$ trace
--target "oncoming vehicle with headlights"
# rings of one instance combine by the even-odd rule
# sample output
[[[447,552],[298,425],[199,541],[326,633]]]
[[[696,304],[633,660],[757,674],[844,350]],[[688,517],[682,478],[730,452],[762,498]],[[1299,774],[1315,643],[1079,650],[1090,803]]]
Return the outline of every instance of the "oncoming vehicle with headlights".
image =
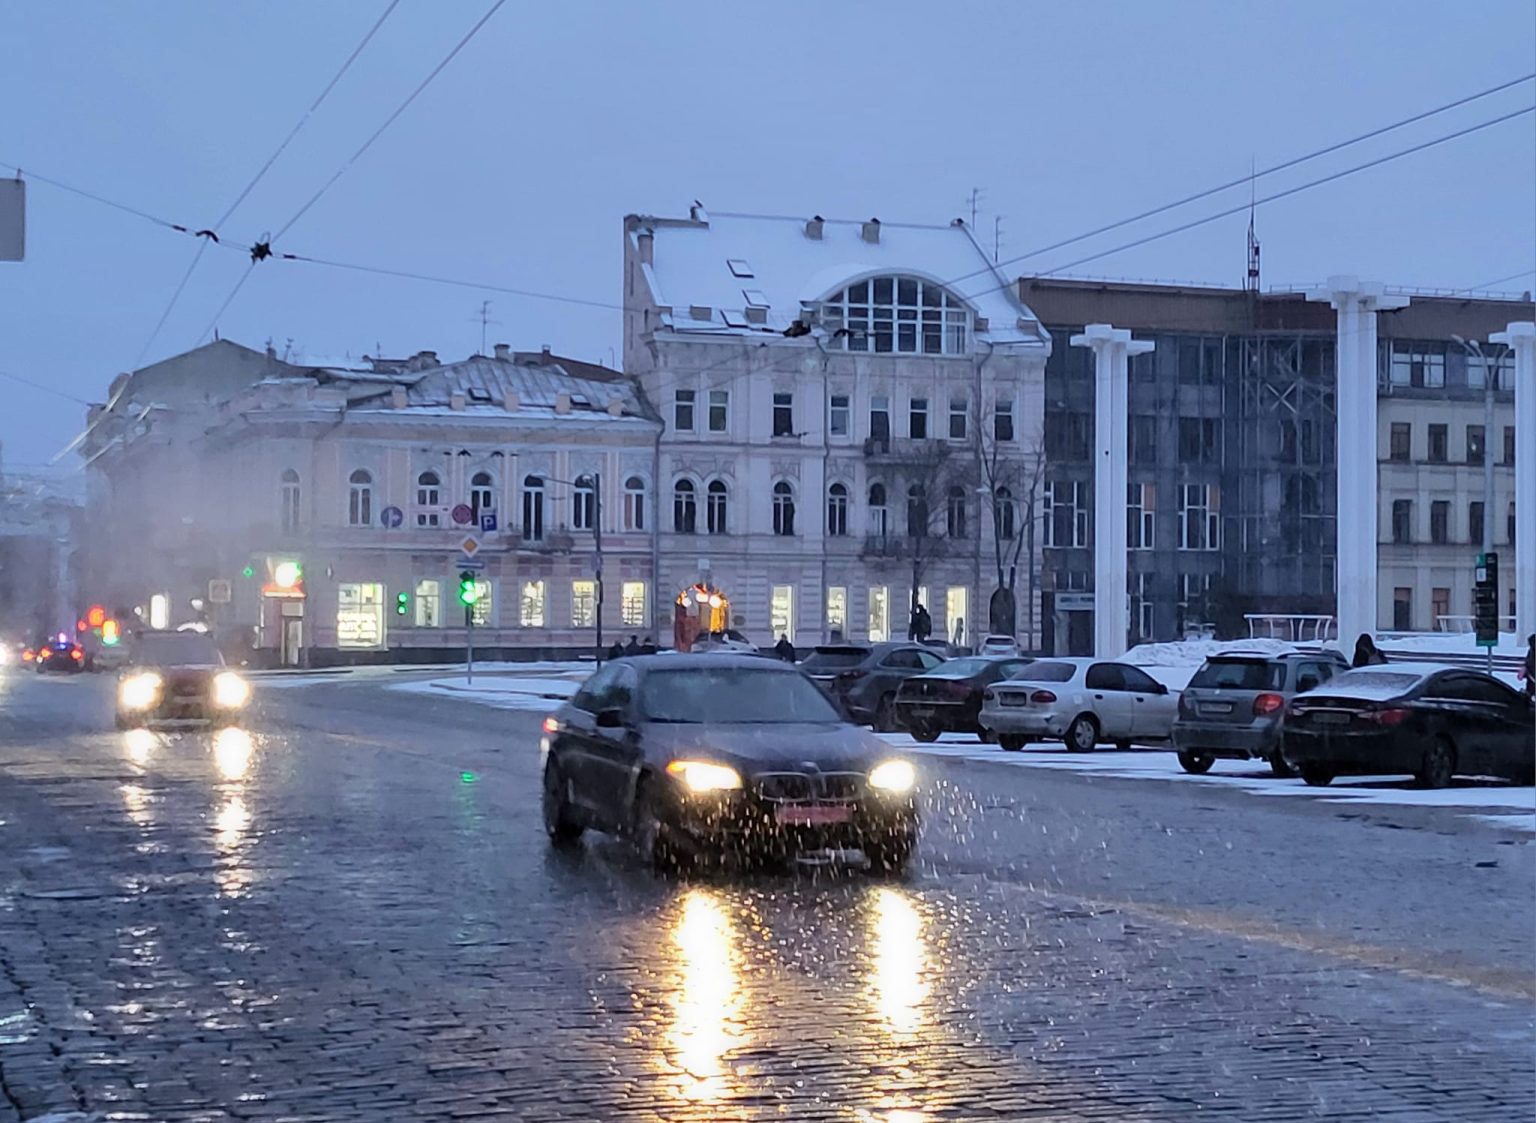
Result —
[[[907,865],[917,840],[916,776],[913,767],[867,730],[847,723],[817,685],[796,667],[755,657],[720,654],[681,659],[644,655],[609,664],[590,678],[572,699],[546,720],[543,742],[543,819],[550,838],[556,845],[573,843],[589,828],[632,838],[646,860],[659,869],[733,861],[784,860],[812,852],[860,850],[873,869],[898,871]]]
[[[250,700],[250,686],[241,676],[226,668],[221,653],[211,637],[203,632],[143,632],[137,638],[130,664],[118,681],[116,725],[121,729],[172,722],[202,722],[226,725],[236,720]]]

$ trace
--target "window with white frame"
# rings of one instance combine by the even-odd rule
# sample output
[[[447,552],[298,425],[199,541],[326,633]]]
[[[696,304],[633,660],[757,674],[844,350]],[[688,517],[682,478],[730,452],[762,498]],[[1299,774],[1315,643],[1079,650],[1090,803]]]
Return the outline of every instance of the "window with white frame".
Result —
[[[478,528],[481,516],[496,512],[493,477],[488,471],[478,471],[472,477],[470,487],[470,504],[472,511],[473,525]]]
[[[793,392],[781,391],[773,393],[772,426],[772,437],[790,437],[795,436],[793,405]]]
[[[1079,548],[1088,546],[1088,522],[1090,507],[1088,496],[1088,484],[1084,481],[1064,481],[1058,480],[1045,484],[1042,494],[1042,504],[1046,517],[1044,522],[1045,540],[1044,545],[1061,548],[1074,547]]]
[[[967,437],[969,403],[967,397],[963,395],[951,395],[949,399],[948,435],[951,440],[963,440]]]
[[[966,620],[968,616],[968,589],[963,586],[951,586],[946,590],[945,601],[945,617],[947,634],[950,641],[958,646],[964,644]]]
[[[597,482],[594,476],[584,474],[576,477],[572,494],[572,528],[578,530],[590,531],[594,527],[596,515],[596,494]]]
[[[828,632],[836,637],[847,638],[848,588],[843,586],[830,586],[826,591],[825,615]]]
[[[676,533],[696,534],[697,520],[697,495],[695,487],[691,480],[680,478],[674,482],[673,505],[673,528]]]
[[[709,482],[706,487],[706,528],[709,534],[728,534],[729,489],[725,481],[717,479]]]
[[[525,541],[542,541],[544,537],[544,516],[545,482],[542,476],[528,474],[523,481],[522,510],[522,536]]]
[[[728,431],[729,425],[729,389],[715,389],[708,392],[708,430],[713,433],[723,433]]]
[[[887,642],[890,638],[890,610],[889,589],[886,585],[869,588],[868,615],[868,637],[871,642]]]
[[[337,609],[336,624],[337,644],[338,648],[374,648],[382,646],[384,633],[384,586],[380,583],[340,583],[337,587]]]
[[[833,436],[848,436],[850,420],[850,397],[846,394],[832,394],[829,400],[829,434]]]
[[[477,578],[475,582],[476,600],[469,608],[471,619],[475,627],[490,627],[495,621],[494,598],[494,585],[489,579]]]
[[[1207,602],[1211,579],[1209,575],[1187,573],[1180,576],[1180,597],[1178,603],[1180,629],[1191,623],[1206,622]]]
[[[1134,550],[1150,550],[1155,548],[1155,483],[1133,483],[1128,485],[1127,528],[1127,548]]]
[[[869,437],[876,442],[888,441],[891,435],[890,398],[888,394],[872,394],[870,400]]]
[[[441,520],[441,484],[439,474],[429,470],[420,473],[417,478],[415,523],[417,527],[426,528],[439,527]]]
[[[631,476],[626,479],[624,487],[624,528],[628,531],[644,531],[646,523],[646,483],[640,476]]]
[[[626,627],[647,627],[647,587],[645,581],[624,581],[621,587],[621,621]]]
[[[770,629],[774,638],[786,637],[793,643],[795,638],[794,588],[790,585],[775,585],[771,587],[770,612]]]
[[[290,468],[283,471],[280,478],[280,525],[283,532],[291,533],[297,530],[301,524],[301,491],[300,478],[296,470]]]
[[[356,469],[349,476],[348,523],[352,526],[371,526],[372,516],[372,476],[366,469]]]
[[[519,622],[522,627],[544,627],[546,620],[546,607],[545,582],[540,579],[524,581],[521,587],[519,611]]]
[[[692,432],[695,427],[695,414],[696,391],[692,389],[677,389],[674,393],[674,430],[681,432]]]
[[[966,351],[971,312],[961,299],[934,282],[907,276],[882,276],[854,283],[822,303],[822,322],[846,350],[882,353],[923,354],[961,354]]]
[[[415,626],[420,627],[436,628],[441,626],[441,582],[435,579],[419,579],[415,585]]]
[[[831,485],[828,490],[827,513],[827,533],[831,536],[847,536],[849,498],[848,489],[845,484],[838,482]]]
[[[1419,343],[1408,341],[1393,341],[1389,369],[1389,383],[1395,386],[1437,388],[1445,386],[1445,370],[1446,360],[1444,343]]]
[[[1131,574],[1130,605],[1132,626],[1138,639],[1145,641],[1152,640],[1155,622],[1155,602],[1152,591],[1153,575],[1148,573]]]
[[[773,531],[776,536],[793,536],[795,532],[795,499],[792,484],[781,480],[774,484],[772,500],[773,510]]]
[[[1180,506],[1180,532],[1179,549],[1210,551],[1220,549],[1220,525],[1217,486],[1208,484],[1183,484],[1179,486]]]
[[[928,438],[928,399],[924,396],[915,396],[909,399],[909,437],[915,440]]]
[[[572,610],[572,626],[576,628],[592,627],[596,620],[596,585],[594,580],[586,579],[577,579],[572,582],[571,606]]]

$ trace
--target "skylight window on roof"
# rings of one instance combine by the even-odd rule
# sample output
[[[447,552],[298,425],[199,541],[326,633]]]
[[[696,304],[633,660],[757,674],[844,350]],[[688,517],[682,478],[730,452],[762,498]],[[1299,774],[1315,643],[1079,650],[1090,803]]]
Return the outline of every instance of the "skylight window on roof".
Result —
[[[744,289],[742,292],[748,308],[769,308],[769,303],[768,298],[761,290],[755,289]]]
[[[755,275],[748,261],[744,259],[735,258],[727,259],[726,263],[732,274],[738,278],[753,278]]]
[[[591,404],[590,400],[585,394],[573,394],[569,396],[573,405],[585,408],[589,408]]]
[[[472,387],[467,390],[467,395],[470,401],[482,403],[489,403],[492,399],[489,391],[481,387]]]
[[[748,326],[745,316],[740,312],[732,310],[725,310],[722,312],[726,325],[733,328],[744,328]]]

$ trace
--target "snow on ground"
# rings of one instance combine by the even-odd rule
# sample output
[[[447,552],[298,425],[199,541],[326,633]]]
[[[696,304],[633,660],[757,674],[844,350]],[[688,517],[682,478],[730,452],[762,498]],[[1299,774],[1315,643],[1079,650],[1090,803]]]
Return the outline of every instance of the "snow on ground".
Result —
[[[1132,648],[1123,657],[1123,661],[1138,666],[1155,679],[1175,691],[1182,691],[1207,657],[1215,654],[1240,652],[1270,655],[1295,650],[1295,646],[1287,642],[1273,639],[1252,639],[1229,641],[1203,639],[1171,642],[1142,644]]]
[[[1408,635],[1391,633],[1377,637],[1378,645],[1387,652],[1413,652],[1481,654],[1485,649],[1477,645],[1474,632],[1433,632]],[[1523,656],[1527,645],[1511,632],[1501,632],[1495,654],[1505,656]]]
[[[279,670],[245,672],[253,685],[259,690],[305,687],[326,683],[363,682],[376,682],[381,679],[397,678],[403,675],[436,672],[449,676],[463,677],[463,664],[391,664],[339,668]],[[477,662],[474,667],[477,679],[483,675],[578,675],[583,678],[592,673],[596,665],[589,661],[499,662]]]
[[[532,675],[496,676],[477,674],[472,683],[463,675],[451,677],[391,684],[389,689],[408,693],[445,696],[504,709],[529,710],[547,713],[576,692],[589,669],[574,670],[564,678]]]
[[[1209,774],[1193,775],[1182,771],[1172,750],[1099,751],[1085,754],[1027,748],[1019,752],[1006,752],[995,746],[979,744],[972,735],[946,735],[937,743],[921,744],[904,734],[883,734],[885,741],[908,752],[1018,767],[1068,771],[1124,779],[1177,781],[1235,787],[1255,795],[1310,798],[1336,803],[1455,808],[1481,812],[1473,817],[1504,827],[1536,833],[1536,788],[1492,782],[1458,782],[1457,786],[1433,790],[1418,789],[1401,777],[1344,776],[1325,789],[1306,785],[1300,780],[1274,777],[1265,762],[1217,761]]]

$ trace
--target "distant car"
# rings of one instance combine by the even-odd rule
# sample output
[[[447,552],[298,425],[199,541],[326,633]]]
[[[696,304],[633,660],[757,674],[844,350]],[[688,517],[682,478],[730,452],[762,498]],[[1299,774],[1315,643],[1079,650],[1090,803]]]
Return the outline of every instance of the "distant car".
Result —
[[[922,645],[912,642],[888,642],[871,644],[818,645],[801,664],[802,669],[832,694],[856,723],[872,725],[876,731],[890,732],[898,729],[895,706],[897,691],[905,679],[934,670],[945,661],[942,655]]]
[[[118,682],[116,723],[120,730],[161,723],[186,721],[228,724],[235,722],[250,701],[250,686],[242,677],[225,667],[223,657],[211,636],[197,632],[157,632],[141,632],[134,642],[130,665]]]
[[[723,652],[732,653],[755,654],[759,648],[740,632],[732,629],[702,634],[692,644],[692,653],[718,653]]]
[[[36,648],[32,662],[38,673],[50,672],[79,673],[86,669],[86,654],[79,644],[65,640],[55,640]]]
[[[980,725],[994,733],[1001,748],[1015,752],[1031,741],[1046,738],[1062,740],[1069,750],[1087,752],[1106,740],[1125,750],[1135,741],[1169,741],[1177,705],[1165,685],[1154,680],[1141,669],[1125,663],[1084,658],[1047,658],[1032,662],[1014,676],[985,689]]]
[[[984,637],[976,654],[997,656],[1006,655],[1021,655],[1021,649],[1013,636],[995,634]]]
[[[799,669],[783,662],[739,655],[706,655],[685,660],[658,655],[628,658],[605,665],[544,723],[542,814],[551,842],[568,846],[588,828],[627,835],[657,868],[792,857],[807,851],[860,850],[873,868],[897,871],[906,866],[917,841],[916,770],[876,736],[845,722],[830,699]]]
[[[984,688],[1021,671],[1030,661],[1020,656],[967,656],[944,662],[933,670],[907,679],[898,686],[895,703],[897,722],[921,742],[933,742],[944,732],[975,733],[984,740],[992,739],[979,721]]]
[[[1412,774],[1423,788],[1443,788],[1457,775],[1502,776],[1525,784],[1536,780],[1536,723],[1531,702],[1492,676],[1472,670],[1453,669],[1437,664],[1394,663],[1351,670],[1290,702],[1284,729],[1284,750],[1287,760],[1311,785],[1325,785],[1341,774]]]
[[[1229,652],[1208,657],[1179,696],[1173,739],[1181,766],[1189,773],[1206,773],[1216,759],[1267,759],[1275,776],[1293,775],[1284,758],[1282,732],[1287,705],[1296,695],[1323,685],[1350,668],[1341,655],[1331,651],[1320,654],[1293,652],[1274,654]]]

